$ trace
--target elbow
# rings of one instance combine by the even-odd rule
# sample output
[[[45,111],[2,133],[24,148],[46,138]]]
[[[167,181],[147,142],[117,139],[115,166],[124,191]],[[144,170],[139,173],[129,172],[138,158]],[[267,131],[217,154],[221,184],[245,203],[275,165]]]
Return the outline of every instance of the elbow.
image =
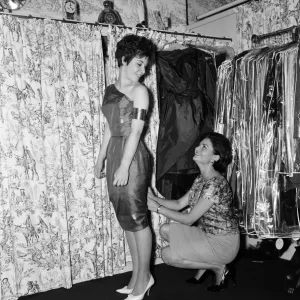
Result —
[[[182,222],[184,225],[191,226],[194,224],[194,220],[193,222],[190,218],[188,218]]]
[[[184,225],[191,226],[199,219],[194,220],[196,219],[192,218],[191,217],[191,216],[186,220],[186,224]]]
[[[190,221],[189,221],[184,225],[191,226],[195,223]]]
[[[175,210],[178,211],[180,211],[184,210],[187,206],[186,205],[182,205],[179,200],[174,200],[174,201],[176,204]]]

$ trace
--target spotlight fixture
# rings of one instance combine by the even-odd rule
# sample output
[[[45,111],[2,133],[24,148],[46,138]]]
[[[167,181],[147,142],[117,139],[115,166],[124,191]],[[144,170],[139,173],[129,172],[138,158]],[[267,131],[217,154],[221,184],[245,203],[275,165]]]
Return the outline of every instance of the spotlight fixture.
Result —
[[[26,0],[0,0],[0,5],[3,9],[14,10],[19,9],[24,6],[24,5],[26,2]]]

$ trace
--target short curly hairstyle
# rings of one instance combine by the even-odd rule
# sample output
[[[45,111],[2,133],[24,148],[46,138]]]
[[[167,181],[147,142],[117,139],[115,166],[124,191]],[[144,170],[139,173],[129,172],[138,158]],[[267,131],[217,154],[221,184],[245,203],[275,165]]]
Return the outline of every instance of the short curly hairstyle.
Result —
[[[138,57],[141,58],[145,57],[149,58],[155,50],[155,46],[151,40],[146,38],[146,37],[139,36],[132,34],[131,34],[124,36],[117,44],[117,48],[115,54],[115,59],[116,57],[118,63],[118,67],[122,66],[122,57],[124,57],[124,60],[127,64],[131,62],[134,57]]]
[[[203,134],[200,138],[200,143],[203,139],[207,138],[211,141],[215,155],[219,155],[220,159],[219,160],[214,162],[213,164],[213,168],[217,171],[221,172],[221,173],[225,172],[228,166],[232,161],[232,149],[231,142],[224,135],[214,132],[208,132]]]

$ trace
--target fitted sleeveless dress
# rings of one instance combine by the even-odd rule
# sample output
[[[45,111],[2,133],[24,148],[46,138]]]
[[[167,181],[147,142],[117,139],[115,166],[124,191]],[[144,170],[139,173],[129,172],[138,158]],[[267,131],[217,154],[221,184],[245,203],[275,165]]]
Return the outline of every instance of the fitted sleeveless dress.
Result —
[[[150,155],[143,141],[140,140],[136,151],[129,169],[129,176],[127,185],[123,186],[114,186],[113,184],[115,171],[119,168],[123,155],[125,144],[131,130],[131,124],[133,112],[133,102],[124,94],[117,89],[114,85],[110,85],[106,89],[102,107],[102,111],[106,119],[110,129],[111,135],[107,150],[106,176],[109,198],[113,205],[118,220],[123,230],[135,232],[141,230],[148,226],[147,190],[150,178]]]

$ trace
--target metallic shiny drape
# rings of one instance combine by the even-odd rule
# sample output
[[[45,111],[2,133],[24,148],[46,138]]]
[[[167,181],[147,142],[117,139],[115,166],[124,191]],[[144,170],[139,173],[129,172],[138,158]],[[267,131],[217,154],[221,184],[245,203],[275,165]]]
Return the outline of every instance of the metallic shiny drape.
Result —
[[[248,234],[256,234],[262,237],[293,236],[300,236],[298,202],[297,175],[299,171],[299,165],[296,160],[299,137],[295,135],[295,125],[299,125],[298,118],[300,111],[295,101],[296,89],[299,76],[299,61],[298,54],[299,44],[288,44],[278,47],[265,47],[248,51],[236,56],[232,61],[228,61],[219,68],[219,74],[217,92],[216,119],[215,129],[229,137],[233,141],[234,151],[234,162],[228,170],[228,178],[235,178],[233,187],[239,208],[243,210],[243,217],[242,224]]]

